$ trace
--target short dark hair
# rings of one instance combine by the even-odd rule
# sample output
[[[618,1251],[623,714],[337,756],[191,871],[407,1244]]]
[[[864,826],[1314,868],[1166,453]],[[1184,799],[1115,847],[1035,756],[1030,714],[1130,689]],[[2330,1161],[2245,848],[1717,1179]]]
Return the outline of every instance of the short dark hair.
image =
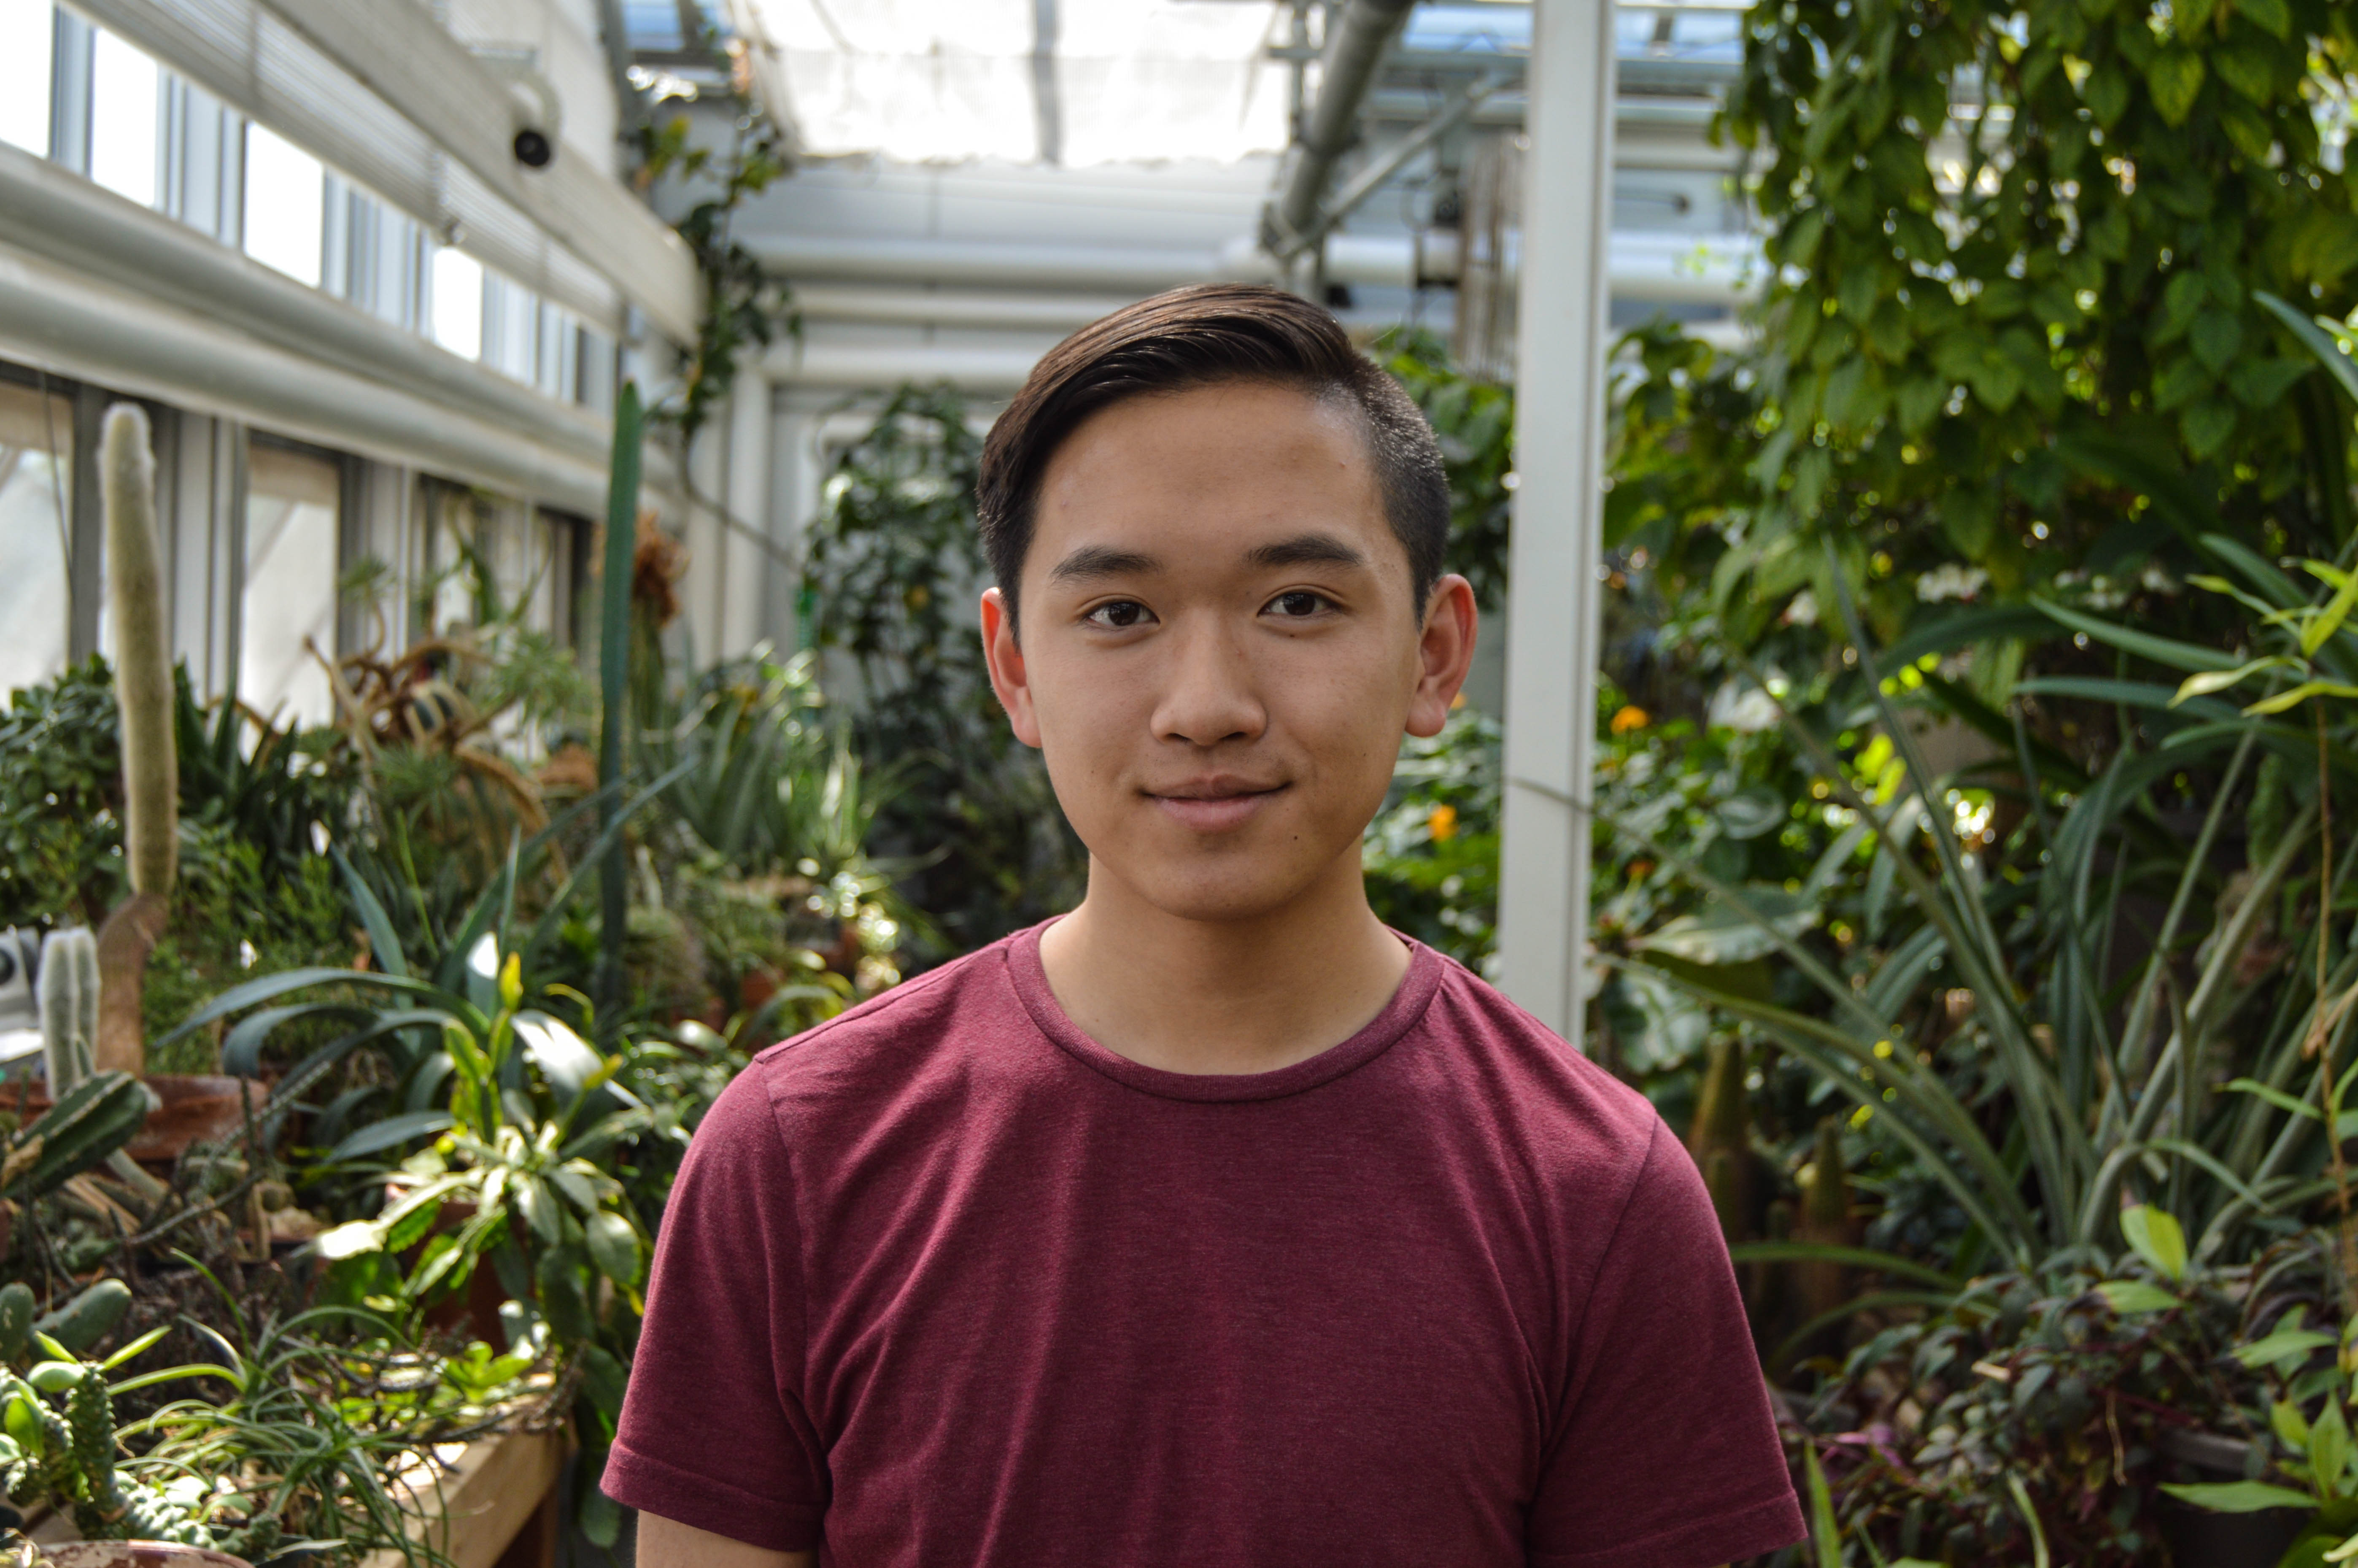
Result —
[[[1293,386],[1314,397],[1346,400],[1356,409],[1390,527],[1407,554],[1419,613],[1442,571],[1451,507],[1441,452],[1429,424],[1399,383],[1352,344],[1338,321],[1325,309],[1282,289],[1217,283],[1176,289],[1124,308],[1078,330],[1045,354],[989,433],[979,471],[978,511],[984,550],[1014,620],[1019,575],[1031,542],[1039,488],[1055,450],[1090,415],[1132,396],[1240,382]]]

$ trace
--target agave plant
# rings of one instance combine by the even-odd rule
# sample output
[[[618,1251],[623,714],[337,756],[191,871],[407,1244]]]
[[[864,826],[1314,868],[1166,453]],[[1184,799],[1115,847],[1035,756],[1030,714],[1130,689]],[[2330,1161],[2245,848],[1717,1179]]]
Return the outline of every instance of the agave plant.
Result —
[[[2090,447],[2077,456],[2151,497],[2153,511],[2219,574],[2196,580],[2252,608],[2251,646],[2239,653],[2169,639],[2052,599],[1953,617],[1876,654],[1837,568],[1828,573],[1890,759],[1876,782],[1855,779],[1826,738],[1783,702],[1780,682],[1754,673],[1856,825],[1833,855],[1874,844],[1877,877],[1896,881],[1922,923],[1856,984],[1801,943],[1790,909],[1730,885],[1649,840],[1648,848],[1714,896],[1714,921],[1746,931],[1751,952],[1779,952],[1823,1000],[1822,1014],[1775,1004],[1702,955],[1639,951],[1622,958],[1752,1027],[1813,1067],[1917,1159],[1970,1222],[1950,1262],[1959,1279],[1994,1252],[2010,1268],[2103,1244],[2128,1190],[2153,1194],[2192,1226],[2197,1257],[2218,1257],[2250,1222],[2346,1192],[2336,1141],[2320,1135],[2339,1111],[2341,1059],[2358,993],[2358,952],[2336,941],[2331,914],[2351,897],[2358,834],[2331,834],[2331,789],[2348,778],[2358,684],[2357,581],[2344,563],[2309,562],[2307,585],[2234,538],[2182,478],[2154,470],[2130,452]],[[1943,704],[2006,742],[2048,854],[2024,886],[1990,879],[1953,827],[1953,780],[1934,773],[1897,698],[1940,677],[1923,666],[2028,614],[2119,652],[2119,677],[2039,676],[2018,683],[2018,693],[2099,700],[2138,714],[2157,743],[2125,745],[2093,778],[2032,741],[2024,724],[1945,690]],[[2004,1132],[1988,1129],[1910,1030],[1934,984],[1969,988],[1977,1030],[2006,1106]],[[2226,896],[2204,900],[2231,802],[2272,757],[2316,771],[2317,791],[2298,803]],[[2166,914],[2124,996],[2104,981],[2128,878],[2171,867]],[[2265,922],[2307,882],[2318,912],[2270,995],[2243,971]],[[2163,829],[2147,804],[2154,788],[2203,757],[2223,770],[2190,845]],[[2358,373],[2322,330],[2304,333],[2342,387],[2358,401]],[[2042,940],[2028,966],[2000,931],[2021,915]],[[1922,1264],[1842,1248],[1845,1260],[1924,1279]],[[1775,1242],[1739,1250],[1759,1257],[1833,1256],[1826,1249]],[[2208,1065],[2224,1055],[2240,1069],[2225,1094]],[[2269,1003],[2257,1025],[2238,1012],[2255,995]],[[2249,683],[2256,698],[2238,707],[2219,695]],[[2160,665],[2169,679],[2133,679],[2138,665]]]

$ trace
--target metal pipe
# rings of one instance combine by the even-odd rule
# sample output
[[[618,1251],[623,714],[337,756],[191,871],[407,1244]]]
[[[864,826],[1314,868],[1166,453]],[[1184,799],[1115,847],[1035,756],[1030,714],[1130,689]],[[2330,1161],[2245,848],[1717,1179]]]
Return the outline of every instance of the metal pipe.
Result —
[[[1135,300],[1134,294],[1072,295],[1000,294],[844,284],[799,284],[794,290],[793,306],[805,320],[842,320],[984,329],[1041,330],[1069,332]]]
[[[0,232],[23,251],[38,254],[76,276],[106,279],[138,295],[182,308],[302,357],[377,381],[518,437],[602,463],[609,423],[590,411],[564,404],[257,263],[187,225],[107,192],[51,162],[0,145]]]
[[[568,448],[373,378],[290,351],[215,321],[0,246],[0,354],[120,392],[245,422],[288,436],[593,514],[603,503],[606,461],[596,443]]]
[[[1385,53],[1404,23],[1414,0],[1350,0],[1336,22],[1323,56],[1319,92],[1281,174],[1278,191],[1264,211],[1264,242],[1273,253],[1295,254],[1313,234],[1321,200],[1336,164],[1357,137],[1359,109]]]
[[[796,298],[813,318],[1066,330],[1096,317],[1075,313],[1121,303],[1183,284],[1208,281],[1276,282],[1281,271],[1271,258],[1242,235],[1219,251],[1172,251],[774,234],[744,242],[767,267],[796,281]],[[1758,291],[1758,243],[1745,236],[1622,232],[1609,236],[1609,279],[1615,297],[1664,302],[1732,304]],[[1322,276],[1337,284],[1400,287],[1455,281],[1457,249],[1452,231],[1436,230],[1419,234],[1371,235],[1329,234],[1322,246]],[[1098,292],[1103,297],[1041,300],[967,293],[906,293],[875,286],[880,282]]]
[[[1459,92],[1447,105],[1368,165],[1333,200],[1319,210],[1309,231],[1300,234],[1279,255],[1282,261],[1318,243],[1409,162],[1465,122],[1492,92],[1504,83],[1504,78],[1487,76]]]

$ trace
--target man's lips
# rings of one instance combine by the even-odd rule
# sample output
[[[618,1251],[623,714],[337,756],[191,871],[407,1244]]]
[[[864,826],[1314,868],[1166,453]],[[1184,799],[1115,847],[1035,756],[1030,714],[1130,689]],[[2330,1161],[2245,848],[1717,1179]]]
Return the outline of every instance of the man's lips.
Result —
[[[1184,825],[1200,831],[1217,832],[1231,829],[1248,821],[1285,788],[1286,784],[1257,785],[1239,781],[1220,780],[1175,786],[1167,792],[1150,792],[1149,796],[1162,810]]]

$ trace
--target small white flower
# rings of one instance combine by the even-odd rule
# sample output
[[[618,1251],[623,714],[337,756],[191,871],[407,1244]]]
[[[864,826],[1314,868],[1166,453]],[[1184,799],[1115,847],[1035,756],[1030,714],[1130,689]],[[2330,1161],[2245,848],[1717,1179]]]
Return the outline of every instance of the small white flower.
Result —
[[[1988,573],[1980,568],[1969,568],[1954,563],[1947,563],[1919,577],[1915,587],[1920,601],[1930,603],[1951,600],[1972,600],[1988,581]]]
[[[1820,608],[1812,590],[1805,588],[1794,595],[1784,612],[1782,619],[1788,625],[1814,626],[1820,619]]]
[[[1768,693],[1754,686],[1739,690],[1736,680],[1725,682],[1714,693],[1708,706],[1707,721],[1710,727],[1747,733],[1769,730],[1779,722],[1779,711],[1776,703]]]

